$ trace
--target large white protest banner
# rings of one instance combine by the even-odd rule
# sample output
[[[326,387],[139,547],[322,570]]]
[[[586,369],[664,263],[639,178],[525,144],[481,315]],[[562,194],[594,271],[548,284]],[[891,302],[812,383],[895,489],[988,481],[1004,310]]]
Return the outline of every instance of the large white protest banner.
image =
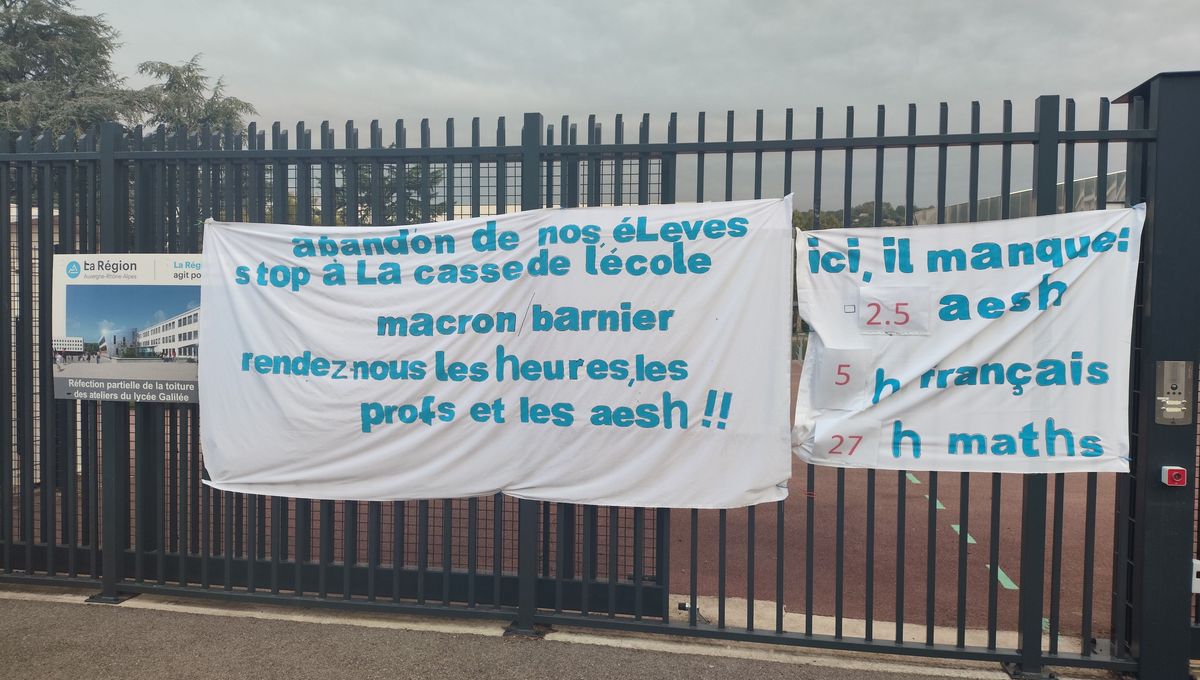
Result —
[[[200,364],[201,440],[211,485],[222,490],[313,498],[374,500],[457,497],[502,492],[524,498],[593,504],[707,508],[730,507],[784,499],[791,465],[788,370],[793,249],[790,199],[776,200],[537,211],[400,227],[325,227],[208,222],[204,233]]]
[[[795,452],[809,462],[838,466],[897,469],[1018,472],[1129,471],[1128,417],[1130,341],[1143,209],[1139,208],[1085,212],[980,223],[917,227],[837,229],[805,232],[797,241],[797,295],[799,312],[812,329],[800,384],[793,438]]]

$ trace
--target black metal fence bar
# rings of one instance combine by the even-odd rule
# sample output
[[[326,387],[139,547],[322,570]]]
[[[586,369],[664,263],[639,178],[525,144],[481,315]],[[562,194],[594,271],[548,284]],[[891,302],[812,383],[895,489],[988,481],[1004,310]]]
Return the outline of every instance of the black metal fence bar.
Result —
[[[1097,130],[1076,130],[1075,102],[1067,99],[1064,125],[1057,97],[1039,97],[1032,131],[1014,131],[1012,105],[1003,102],[1001,132],[983,132],[979,103],[971,104],[969,132],[951,132],[947,105],[939,107],[936,134],[917,134],[917,107],[909,106],[905,135],[888,134],[884,107],[878,107],[873,136],[855,135],[852,107],[840,136],[827,134],[823,109],[816,109],[812,137],[795,138],[790,108],[780,138],[771,138],[764,111],[755,112],[752,139],[740,140],[732,111],[719,141],[706,141],[704,114],[695,119],[695,141],[681,142],[678,116],[665,119],[666,142],[656,142],[650,116],[640,118],[635,142],[627,142],[621,115],[607,144],[593,115],[583,133],[565,116],[556,134],[537,114],[524,117],[520,145],[507,145],[503,118],[489,147],[472,119],[470,145],[455,145],[455,122],[447,121],[441,146],[424,119],[418,146],[408,146],[404,121],[397,121],[390,146],[375,121],[363,146],[351,121],[339,149],[326,122],[315,145],[305,124],[297,124],[293,149],[283,128],[211,131],[121,130],[110,124],[80,137],[24,134],[0,138],[0,229],[9,239],[0,264],[0,293],[6,301],[0,431],[0,581],[100,583],[103,597],[115,602],[123,593],[156,592],[251,601],[517,619],[518,629],[560,624],[851,650],[1004,662],[1027,674],[1054,665],[1132,670],[1165,667],[1176,646],[1147,646],[1143,631],[1162,617],[1143,606],[1165,568],[1149,551],[1179,537],[1144,530],[1144,492],[1154,481],[1144,441],[1153,418],[1134,413],[1137,475],[1068,477],[1025,476],[1019,519],[1002,499],[1003,477],[897,473],[894,483],[878,483],[878,473],[798,465],[792,500],[777,502],[775,512],[691,510],[673,520],[673,511],[541,504],[504,498],[378,503],[334,502],[216,492],[204,484],[196,407],[54,402],[49,300],[54,252],[198,252],[204,218],[328,225],[400,223],[505,213],[516,207],[670,203],[694,175],[694,200],[704,200],[715,177],[722,197],[761,196],[811,180],[811,202],[794,217],[806,227],[914,224],[917,194],[932,190],[937,223],[946,221],[949,197],[964,184],[970,220],[978,220],[981,183],[998,181],[1002,216],[1013,216],[1012,185],[1032,184],[1039,214],[1076,209],[1078,169],[1094,158],[1096,206],[1106,205],[1110,148],[1126,153],[1129,200],[1149,199],[1153,223],[1176,218],[1154,211],[1163,159],[1146,151],[1196,132],[1165,113],[1153,87],[1129,98],[1129,129],[1109,130],[1109,101],[1101,100]],[[1145,367],[1135,373],[1134,410],[1146,407]],[[1151,331],[1140,325],[1134,362],[1146,363]],[[1014,177],[1013,157],[1033,152],[1033,172]],[[898,187],[906,200],[898,219],[883,202]],[[1082,535],[1081,567],[1066,554],[1071,535]],[[1096,522],[1102,508],[1115,512],[1112,531]],[[1190,90],[1170,89],[1170,96],[1191,106]],[[1015,582],[1000,568],[1019,555]],[[862,215],[854,213],[859,195],[871,198]],[[824,172],[841,172],[842,182],[822,182]],[[840,215],[822,209],[836,195]],[[1019,542],[1001,531],[1018,526]]]
[[[1190,528],[1183,520],[1194,508],[1197,439],[1194,421],[1182,427],[1156,423],[1156,366],[1163,360],[1196,361],[1200,330],[1193,320],[1170,312],[1192,301],[1192,254],[1200,245],[1200,231],[1196,231],[1195,188],[1198,184],[1195,160],[1200,144],[1193,107],[1200,106],[1200,75],[1195,73],[1163,74],[1143,84],[1118,102],[1144,97],[1148,105],[1143,125],[1160,132],[1141,158],[1127,158],[1127,174],[1134,160],[1145,163],[1137,172],[1144,183],[1134,189],[1147,203],[1147,236],[1142,253],[1142,280],[1133,384],[1135,389],[1133,428],[1137,435],[1133,471],[1135,490],[1131,507],[1133,536],[1131,645],[1137,652],[1145,677],[1181,677],[1187,673],[1192,630],[1174,625],[1178,619],[1187,617],[1193,570],[1182,573],[1194,553]],[[1159,483],[1162,466],[1181,466],[1190,483],[1185,489],[1172,488]]]

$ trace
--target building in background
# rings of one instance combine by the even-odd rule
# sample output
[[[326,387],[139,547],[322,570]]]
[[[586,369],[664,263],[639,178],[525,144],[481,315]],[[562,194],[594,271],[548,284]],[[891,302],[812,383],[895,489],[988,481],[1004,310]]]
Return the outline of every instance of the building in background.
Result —
[[[52,348],[55,353],[61,353],[69,355],[80,354],[84,353],[84,339],[81,337],[62,337],[58,338],[52,338]]]
[[[147,328],[136,332],[136,343],[139,349],[149,354],[166,357],[195,359],[198,351],[199,317],[199,309],[192,309]]]
[[[109,335],[101,336],[97,343],[97,350],[99,354],[115,358],[124,355],[126,349],[134,346],[137,333],[136,329],[132,331],[118,331]]]
[[[1068,194],[1066,183],[1057,184],[1057,212],[1073,212],[1097,209],[1099,203],[1097,197],[1099,186],[1098,178],[1093,176],[1074,180]],[[1110,208],[1126,208],[1126,174],[1124,170],[1107,174],[1105,185],[1105,207]],[[1032,188],[1009,193],[1007,218],[1029,217],[1035,215],[1035,202]],[[1003,195],[978,199],[976,206],[976,221],[1005,219]],[[945,223],[962,223],[971,221],[970,209],[972,205],[968,202],[945,206]],[[937,206],[914,211],[914,222],[920,225],[938,223]]]

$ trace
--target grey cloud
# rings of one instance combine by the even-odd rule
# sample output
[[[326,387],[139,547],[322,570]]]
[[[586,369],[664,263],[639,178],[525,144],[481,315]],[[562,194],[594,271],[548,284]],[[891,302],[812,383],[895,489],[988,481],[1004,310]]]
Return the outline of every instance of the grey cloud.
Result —
[[[949,102],[951,130],[967,130],[970,101],[980,100],[984,130],[999,129],[1002,99],[1013,99],[1016,124],[1028,127],[1036,95],[1054,93],[1077,98],[1080,125],[1094,125],[1100,96],[1116,97],[1157,72],[1197,68],[1200,16],[1192,0],[1153,0],[1141,2],[1026,1],[988,2],[700,1],[578,3],[565,1],[497,2],[327,2],[216,0],[178,5],[147,0],[79,0],[81,11],[106,14],[124,42],[114,59],[120,73],[134,74],[136,62],[152,59],[181,61],[201,51],[210,74],[224,74],[230,92],[257,105],[260,124],[330,121],[339,132],[348,118],[363,126],[376,117],[390,130],[393,119],[431,117],[437,140],[446,117],[457,116],[464,135],[469,117],[482,116],[487,143],[497,115],[508,115],[513,130],[522,111],[542,111],[551,122],[568,113],[577,121],[593,112],[608,124],[618,112],[634,123],[642,112],[650,112],[659,135],[669,112],[679,111],[681,140],[694,135],[696,111],[709,111],[709,138],[724,131],[724,111],[738,111],[738,136],[752,135],[754,109],[765,108],[770,128],[779,131],[786,107],[795,107],[797,135],[811,134],[815,106],[826,106],[826,135],[842,134],[847,104],[856,106],[856,133],[874,133],[876,104],[888,105],[888,132],[903,132],[908,102],[920,104],[920,131],[936,131],[938,102]]]

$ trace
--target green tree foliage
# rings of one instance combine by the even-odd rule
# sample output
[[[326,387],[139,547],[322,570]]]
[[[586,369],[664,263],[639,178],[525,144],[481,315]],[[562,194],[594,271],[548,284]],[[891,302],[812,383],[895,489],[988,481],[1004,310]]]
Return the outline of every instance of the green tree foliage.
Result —
[[[814,210],[803,211],[795,210],[792,217],[793,227],[800,230],[839,228],[844,226],[844,217],[843,210],[822,211],[814,228]],[[894,226],[906,224],[906,206],[885,202],[880,205],[880,226]],[[852,207],[850,226],[857,227],[875,226],[875,202],[871,201]],[[920,209],[915,207],[914,212]]]
[[[427,214],[423,212],[422,179],[422,167],[413,165],[405,166],[403,206],[398,205],[397,166],[384,164],[383,169],[383,203],[385,214],[390,220],[394,215],[400,223],[418,223],[439,218],[446,215],[447,209],[445,198],[445,173],[443,169],[431,166],[428,172],[428,194],[429,210]],[[358,195],[358,224],[368,224],[372,194],[372,186],[370,174],[373,170],[369,165],[359,166]],[[345,219],[346,201],[345,187],[339,187],[337,201],[340,221]]]
[[[139,64],[138,72],[161,81],[146,88],[147,104],[145,124],[174,126],[183,125],[190,129],[196,129],[208,124],[213,129],[221,129],[227,125],[236,129],[243,126],[244,116],[256,113],[256,109],[248,102],[225,94],[225,83],[219,76],[210,89],[210,81],[199,61],[201,55],[195,55],[189,61],[176,65],[159,61],[150,61]]]
[[[243,116],[255,112],[252,104],[226,94],[223,79],[219,78],[212,85],[197,57],[178,65],[158,61],[142,62],[138,71],[159,81],[142,89],[127,88],[125,79],[114,72],[110,61],[117,44],[118,33],[101,17],[78,13],[70,0],[0,0],[0,126],[12,130],[28,129],[56,133],[81,132],[101,122],[114,121],[129,125],[146,124],[187,125],[193,130],[206,123],[217,129],[227,124],[240,128]]]
[[[82,129],[105,120],[129,121],[140,115],[147,101],[145,92],[125,88],[123,79],[112,71],[110,57],[116,46],[117,33],[100,17],[76,14],[70,0],[0,0],[0,120],[6,128],[61,131]]]
[[[810,209],[806,211],[793,210],[792,221],[794,229],[804,230],[837,228],[843,226],[842,219],[842,211],[824,211],[820,213],[818,224],[814,228],[814,211]]]
[[[444,169],[430,166],[428,177],[428,213],[423,213],[421,166],[406,165],[403,184],[404,202],[398,206],[397,165],[384,163],[382,170],[382,216],[377,222],[383,224],[410,224],[439,219],[447,214],[447,203],[445,199]],[[348,200],[350,194],[344,179],[345,166],[339,167],[335,172],[340,181],[335,185],[333,195],[333,224],[339,226],[373,224],[372,214],[374,185],[372,179],[373,165],[365,162],[357,167],[356,204],[352,212]],[[311,219],[314,224],[322,224],[325,220],[319,192],[319,183],[315,182],[310,194],[312,198]],[[298,197],[295,188],[289,186],[287,194],[287,214],[282,217],[284,222],[291,223],[299,218]],[[268,178],[265,184],[267,195],[274,196],[273,178]],[[275,221],[276,217],[271,206],[267,211],[267,221]],[[250,219],[245,211],[241,219]]]
[[[422,211],[422,167],[415,165],[405,166],[403,183],[404,195],[403,205],[398,204],[398,166],[386,163],[382,167],[382,203],[384,218],[380,222],[385,224],[400,223],[408,224],[425,222],[426,218],[434,220],[446,215],[447,209],[444,187],[445,173],[443,169],[431,165],[428,174],[428,194],[429,210],[427,214]],[[357,169],[357,203],[354,215],[357,224],[364,225],[371,224],[371,209],[374,195],[373,168],[372,164],[360,164]],[[341,225],[349,224],[348,190],[344,182],[335,187],[335,223]],[[320,210],[314,207],[314,219],[320,219]]]

